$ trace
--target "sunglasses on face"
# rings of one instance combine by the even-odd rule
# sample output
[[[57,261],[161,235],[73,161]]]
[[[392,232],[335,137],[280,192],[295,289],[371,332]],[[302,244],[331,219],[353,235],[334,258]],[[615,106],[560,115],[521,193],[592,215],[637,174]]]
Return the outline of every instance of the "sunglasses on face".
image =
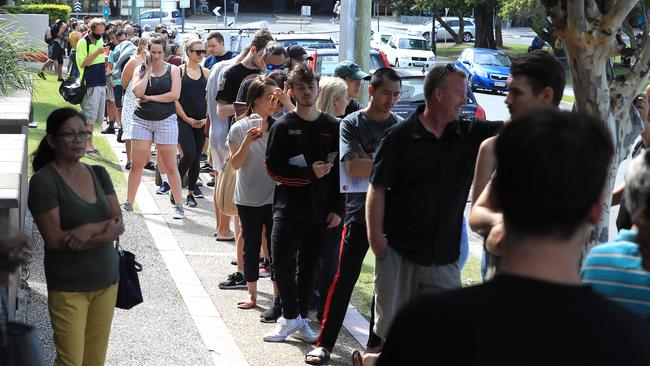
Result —
[[[278,65],[268,64],[267,66],[266,64],[266,69],[270,71],[279,70],[284,70],[288,67],[286,65],[282,64],[283,65]]]
[[[199,56],[205,55],[206,54],[206,50],[190,50],[190,52],[194,52]]]
[[[62,133],[55,135],[69,142],[74,140],[76,138],[80,139],[78,140],[84,141],[88,139],[91,134],[91,133],[87,131],[84,131],[80,132],[72,132]]]

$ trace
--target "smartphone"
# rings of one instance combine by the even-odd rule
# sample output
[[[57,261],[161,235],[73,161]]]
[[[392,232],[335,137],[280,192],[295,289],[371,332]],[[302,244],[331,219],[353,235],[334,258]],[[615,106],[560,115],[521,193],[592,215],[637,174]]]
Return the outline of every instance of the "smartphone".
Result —
[[[235,102],[233,103],[235,110],[235,116],[238,117],[242,115],[246,112],[246,103],[242,102]]]
[[[334,163],[338,155],[338,153],[339,152],[335,151],[330,153],[327,155],[326,161],[330,163]]]

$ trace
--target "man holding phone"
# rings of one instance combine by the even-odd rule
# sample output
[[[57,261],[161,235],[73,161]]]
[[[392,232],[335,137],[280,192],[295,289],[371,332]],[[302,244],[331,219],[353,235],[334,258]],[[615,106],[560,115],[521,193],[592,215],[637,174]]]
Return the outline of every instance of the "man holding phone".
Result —
[[[93,18],[90,22],[90,30],[86,36],[79,40],[77,46],[76,61],[79,66],[80,79],[85,81],[86,89],[85,95],[81,104],[82,111],[85,121],[87,131],[92,133],[96,123],[102,124],[104,118],[106,103],[106,91],[107,79],[105,66],[106,62],[105,51],[111,45],[105,45],[102,38],[106,27],[106,24],[103,18]],[[100,153],[94,147],[91,134],[87,141],[86,153]]]
[[[271,178],[280,184],[275,188],[273,208],[274,221],[271,241],[276,282],[281,300],[283,316],[274,330],[264,335],[264,340],[268,342],[282,342],[291,334],[305,342],[314,343],[318,337],[309,325],[308,310],[314,283],[316,266],[327,239],[326,230],[339,225],[343,211],[344,199],[339,192],[339,172],[335,154],[329,156],[333,163],[328,161],[328,154],[338,151],[339,134],[337,120],[315,108],[319,90],[319,78],[307,65],[299,64],[290,72],[287,80],[289,91],[295,98],[297,105],[295,110],[286,114],[277,120],[270,129],[266,158],[266,167]],[[296,265],[300,267],[296,281]]]

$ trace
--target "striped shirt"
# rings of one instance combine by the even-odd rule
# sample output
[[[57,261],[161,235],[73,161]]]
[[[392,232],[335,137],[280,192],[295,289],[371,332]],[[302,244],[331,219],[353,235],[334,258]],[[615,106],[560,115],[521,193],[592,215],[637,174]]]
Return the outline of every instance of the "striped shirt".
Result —
[[[636,241],[637,233],[629,230],[621,230],[615,241],[594,247],[589,253],[583,264],[581,275],[583,282],[590,284],[595,291],[612,300],[647,319],[650,318],[650,272],[645,271],[641,265],[641,256]]]

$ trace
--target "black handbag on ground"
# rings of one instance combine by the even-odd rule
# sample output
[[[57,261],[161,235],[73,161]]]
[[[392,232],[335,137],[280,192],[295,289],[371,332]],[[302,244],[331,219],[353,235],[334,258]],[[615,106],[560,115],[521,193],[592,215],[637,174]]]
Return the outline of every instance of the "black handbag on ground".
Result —
[[[115,245],[119,258],[119,271],[120,275],[116,305],[117,308],[125,309],[129,309],[143,302],[142,294],[138,276],[138,272],[142,271],[142,266],[135,259],[135,255],[128,251],[122,250],[119,244],[119,238],[118,238]]]
[[[45,366],[41,353],[40,345],[35,330],[32,326],[22,323],[7,320],[8,313],[5,300],[6,294],[4,293],[5,289],[0,288],[0,365],[7,366]]]

